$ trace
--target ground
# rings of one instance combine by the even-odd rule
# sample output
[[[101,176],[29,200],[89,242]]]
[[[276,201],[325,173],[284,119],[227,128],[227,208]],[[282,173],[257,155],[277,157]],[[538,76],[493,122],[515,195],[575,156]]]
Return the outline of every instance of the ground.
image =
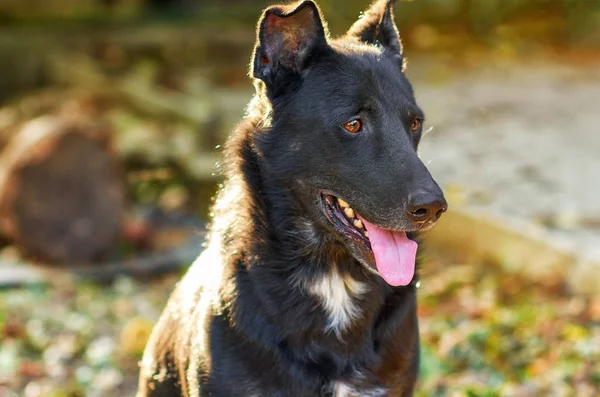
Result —
[[[600,259],[600,203],[600,185],[595,182],[600,165],[600,135],[596,132],[600,121],[600,70],[596,63],[578,63],[566,57],[562,60],[544,58],[509,62],[489,56],[489,63],[481,61],[468,72],[449,63],[420,60],[409,66],[408,73],[414,75],[417,99],[426,112],[428,124],[434,128],[422,141],[421,157],[438,181],[453,193],[463,196],[465,205],[470,208],[543,225],[555,241],[565,242],[584,256]]]
[[[432,255],[423,267],[419,291],[419,312],[422,343],[422,373],[417,396],[562,396],[595,397],[600,390],[600,299],[587,299],[566,294],[559,279],[547,285],[540,285],[503,272],[495,266],[483,263],[453,264]],[[0,292],[0,391],[4,389],[3,397],[61,397],[82,396],[129,397],[135,394],[138,361],[150,329],[158,317],[179,275],[174,274],[148,283],[122,278],[106,286],[58,281],[53,286]]]

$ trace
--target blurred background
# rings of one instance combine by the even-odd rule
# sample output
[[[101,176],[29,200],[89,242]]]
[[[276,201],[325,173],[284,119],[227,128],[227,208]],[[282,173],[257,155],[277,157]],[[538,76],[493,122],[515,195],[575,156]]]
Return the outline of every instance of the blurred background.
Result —
[[[253,0],[0,0],[0,397],[54,397],[97,396],[132,397],[136,391],[137,366],[147,338],[179,276],[200,251],[213,195],[221,181],[220,166],[221,147],[253,92],[247,73],[257,17],[268,2]],[[397,2],[396,17],[408,60],[408,73],[432,131],[422,140],[421,157],[445,190],[451,209],[427,238],[426,260],[421,271],[419,315],[423,347],[419,396],[598,396],[600,392],[600,39],[600,0],[416,0]],[[368,2],[355,0],[321,0],[320,4],[333,35],[344,33]]]

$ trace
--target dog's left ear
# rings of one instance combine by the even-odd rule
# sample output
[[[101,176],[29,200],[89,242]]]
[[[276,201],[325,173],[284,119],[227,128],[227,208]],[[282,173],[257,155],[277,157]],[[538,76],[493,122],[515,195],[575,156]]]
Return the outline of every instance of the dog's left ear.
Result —
[[[402,45],[396,25],[394,21],[393,8],[393,4],[395,0],[376,0],[363,14],[361,18],[355,22],[348,31],[346,35],[370,44],[378,44],[389,50],[400,58],[402,57]]]
[[[265,10],[258,26],[257,41],[254,53],[252,68],[252,75],[256,78],[263,80],[268,85],[277,79],[278,75],[291,73],[300,74],[307,65],[311,58],[320,47],[327,45],[326,32],[318,7],[313,1],[305,0],[290,5],[272,6]]]

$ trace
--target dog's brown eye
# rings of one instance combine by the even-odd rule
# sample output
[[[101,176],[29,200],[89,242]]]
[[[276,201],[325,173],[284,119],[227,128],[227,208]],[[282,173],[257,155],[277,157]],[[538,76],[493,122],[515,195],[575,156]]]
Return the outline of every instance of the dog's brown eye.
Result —
[[[359,119],[355,119],[350,121],[343,124],[342,123],[343,128],[352,133],[357,133],[361,131],[362,127],[362,123]]]
[[[419,130],[421,126],[422,122],[419,118],[413,120],[411,127],[412,132],[415,132]]]

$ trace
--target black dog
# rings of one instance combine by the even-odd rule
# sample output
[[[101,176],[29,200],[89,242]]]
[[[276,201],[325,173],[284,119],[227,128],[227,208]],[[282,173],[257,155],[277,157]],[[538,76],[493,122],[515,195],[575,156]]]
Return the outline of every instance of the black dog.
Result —
[[[317,7],[311,0],[267,9],[260,20],[252,67],[257,93],[248,108],[248,114],[226,145],[226,187],[219,193],[208,247],[177,287],[151,337],[142,362],[139,397],[208,396],[222,397],[385,396],[412,396],[418,369],[419,347],[414,273],[417,244],[405,234],[430,228],[447,208],[442,192],[415,152],[422,133],[423,113],[416,104],[410,84],[403,73],[402,49],[389,1],[376,2],[341,39],[330,39]]]

